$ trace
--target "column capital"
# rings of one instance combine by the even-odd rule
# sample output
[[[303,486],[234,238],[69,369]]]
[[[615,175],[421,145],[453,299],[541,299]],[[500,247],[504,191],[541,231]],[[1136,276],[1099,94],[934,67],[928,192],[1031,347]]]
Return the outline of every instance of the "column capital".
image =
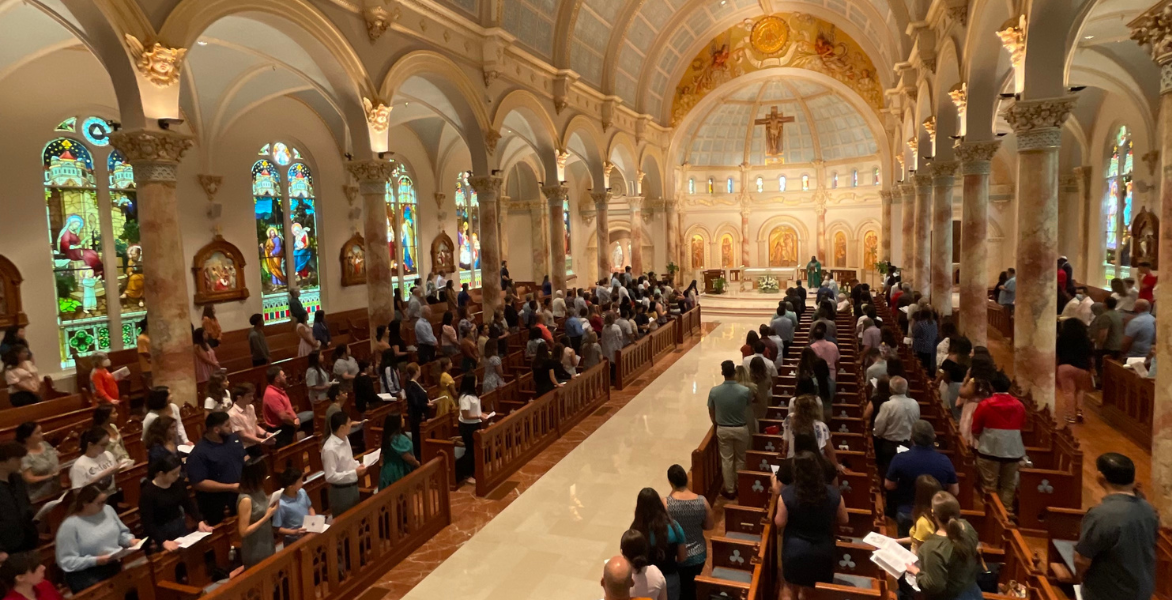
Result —
[[[503,181],[502,177],[492,176],[474,176],[469,178],[469,182],[478,195],[482,197],[490,196],[495,200],[499,196]]]
[[[647,201],[646,197],[638,196],[628,196],[627,199],[631,213],[640,213],[642,212]]]
[[[1152,6],[1128,24],[1131,31],[1131,38],[1151,53],[1153,59],[1158,65],[1163,66],[1172,63],[1172,1],[1164,0]]]
[[[568,186],[558,185],[554,185],[552,186],[545,186],[541,188],[543,194],[549,203],[551,207],[555,205],[560,206],[568,197]]]
[[[116,131],[110,134],[111,143],[126,159],[134,168],[135,179],[137,183],[165,183],[174,184],[177,179],[177,167],[185,152],[195,144],[192,136],[169,131],[132,130],[134,131]]]
[[[952,185],[955,174],[960,164],[955,161],[942,161],[940,162],[934,162],[931,167],[931,171],[936,185]]]
[[[601,192],[593,192],[589,193],[595,205],[597,211],[605,210],[611,197],[611,193],[607,191]]]
[[[933,176],[929,173],[923,173],[917,172],[913,177],[913,185],[916,191],[923,189],[930,189],[933,185]]]
[[[1016,102],[1004,111],[1004,116],[1018,136],[1018,151],[1034,150],[1059,147],[1061,142],[1061,127],[1073,109],[1078,98],[1071,96],[1066,97],[1023,101]]]
[[[903,198],[914,197],[915,191],[913,183],[903,183],[895,186],[898,194]]]
[[[893,198],[893,192],[888,190],[881,190],[879,193],[883,202],[890,203]]]
[[[394,168],[390,160],[372,159],[371,160],[349,161],[344,164],[348,172],[359,184],[359,191],[361,195],[385,194],[387,181],[391,178]]]
[[[1000,140],[982,141],[958,141],[954,145],[954,152],[961,164],[963,175],[988,175],[991,171],[991,163],[992,159],[1000,147]]]

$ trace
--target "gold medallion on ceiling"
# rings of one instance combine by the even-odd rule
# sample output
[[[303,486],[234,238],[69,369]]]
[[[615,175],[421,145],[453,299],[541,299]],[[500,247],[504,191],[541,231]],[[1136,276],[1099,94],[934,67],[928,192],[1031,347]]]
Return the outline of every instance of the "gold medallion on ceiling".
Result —
[[[785,48],[790,38],[790,27],[783,18],[776,16],[767,16],[760,19],[754,24],[750,34],[750,42],[754,50],[761,54],[768,55],[776,54]]]

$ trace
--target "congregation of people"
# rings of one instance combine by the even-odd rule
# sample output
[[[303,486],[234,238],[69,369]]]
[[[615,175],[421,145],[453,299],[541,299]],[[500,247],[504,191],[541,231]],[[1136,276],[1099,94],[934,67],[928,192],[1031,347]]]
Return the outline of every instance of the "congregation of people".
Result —
[[[921,416],[921,404],[910,396],[907,355],[922,365],[968,445],[974,449],[980,489],[996,496],[1011,514],[1015,510],[1020,466],[1029,464],[1023,437],[1028,408],[989,352],[958,333],[951,316],[940,317],[893,276],[883,291],[858,283],[840,291],[833,279],[818,278],[786,290],[773,318],[748,332],[739,355],[719,364],[722,381],[708,392],[708,411],[719,447],[722,501],[727,506],[738,501],[738,472],[763,470],[745,464],[755,434],[782,435],[784,447],[772,478],[770,521],[780,534],[780,580],[786,600],[810,597],[817,584],[841,583],[834,573],[844,559],[835,544],[849,516],[840,480],[849,470],[838,458],[830,429],[837,382],[851,374],[840,370],[841,348],[858,356],[866,401],[861,415],[871,438],[888,530],[917,557],[899,581],[898,598],[911,598],[916,592],[931,600],[979,600],[989,589],[976,529],[962,514],[957,469],[938,445],[936,427]],[[639,492],[632,526],[619,539],[620,554],[605,563],[601,583],[606,599],[692,600],[697,597],[696,577],[704,569],[714,508],[689,488],[688,472],[676,464],[668,470],[671,494],[663,499],[650,487]],[[1135,465],[1129,457],[1113,452],[1096,457],[1095,468],[1104,499],[1086,513],[1073,560],[1083,599],[1148,599],[1155,589],[1157,515],[1136,484]],[[1089,371],[1103,337],[1092,338],[1085,321],[1072,315],[1060,325],[1070,347],[1059,356],[1082,353],[1081,371]],[[1148,342],[1142,335],[1113,316],[1110,324],[1128,347]],[[786,409],[782,427],[759,424],[772,406]],[[898,316],[898,323],[884,323],[875,305],[878,298]],[[779,377],[794,377],[794,396],[774,397],[783,386]],[[1118,307],[1113,299],[1093,309],[1096,316]],[[805,347],[794,347],[796,332],[807,331]],[[1139,315],[1148,314],[1147,299],[1134,302]],[[1012,295],[1012,273],[999,293]],[[1084,302],[1077,289],[1071,302]],[[846,322],[854,323],[854,331],[843,331]],[[1086,339],[1076,345],[1075,333]]]

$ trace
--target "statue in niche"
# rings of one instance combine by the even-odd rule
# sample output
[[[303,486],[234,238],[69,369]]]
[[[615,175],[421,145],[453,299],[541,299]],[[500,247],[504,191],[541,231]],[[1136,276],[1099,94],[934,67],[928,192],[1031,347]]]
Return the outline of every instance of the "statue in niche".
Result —
[[[1133,220],[1130,232],[1132,254],[1130,264],[1134,265],[1143,262],[1150,262],[1153,269],[1158,268],[1158,241],[1160,224],[1159,219],[1153,212],[1144,207],[1139,212]]]

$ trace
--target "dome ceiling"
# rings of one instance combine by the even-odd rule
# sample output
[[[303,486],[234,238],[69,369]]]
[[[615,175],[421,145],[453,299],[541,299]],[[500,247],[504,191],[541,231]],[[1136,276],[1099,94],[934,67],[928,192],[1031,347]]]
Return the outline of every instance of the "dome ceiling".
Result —
[[[686,162],[695,167],[737,167],[742,164],[766,165],[764,127],[753,124],[758,119],[764,118],[776,106],[779,113],[795,118],[794,122],[786,124],[783,131],[783,146],[786,164],[810,163],[816,160],[830,161],[868,157],[878,152],[877,143],[864,118],[853,106],[836,92],[818,83],[795,78],[784,78],[752,83],[727,91],[706,115],[696,115],[681,145],[680,162]]]

